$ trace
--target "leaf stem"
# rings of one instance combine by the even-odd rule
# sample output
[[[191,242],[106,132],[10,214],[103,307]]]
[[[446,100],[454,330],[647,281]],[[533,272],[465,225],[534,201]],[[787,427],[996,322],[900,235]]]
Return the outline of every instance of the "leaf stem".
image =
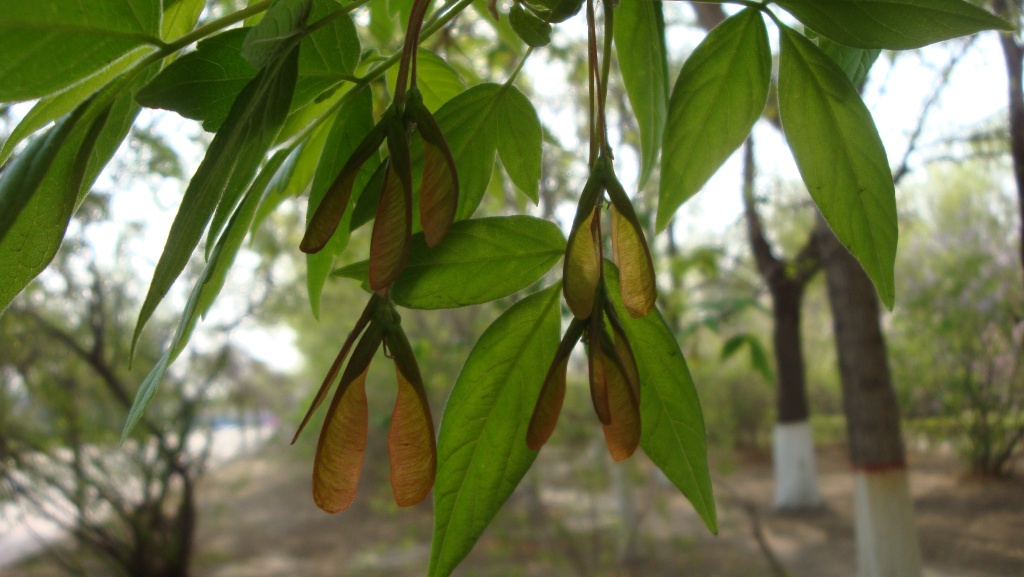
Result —
[[[602,153],[611,159],[612,156],[608,142],[606,115],[606,105],[612,50],[614,22],[614,5],[606,2],[603,4],[604,24],[604,39],[602,67],[599,87],[599,111],[601,145]]]
[[[523,68],[527,60],[534,50],[534,47],[531,46],[524,54],[520,60],[516,67],[512,72],[509,77],[504,84],[506,87],[512,85],[520,72]]]

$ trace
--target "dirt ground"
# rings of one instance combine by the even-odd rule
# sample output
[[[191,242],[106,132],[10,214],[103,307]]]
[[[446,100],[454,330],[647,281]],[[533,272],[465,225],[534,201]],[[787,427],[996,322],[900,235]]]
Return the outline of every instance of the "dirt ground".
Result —
[[[842,446],[819,452],[820,485],[828,506],[820,512],[792,516],[771,511],[772,479],[767,453],[714,453],[715,487],[721,528],[718,536],[709,535],[686,500],[664,481],[641,453],[617,471],[593,446],[566,457],[548,445],[529,474],[455,575],[464,577],[641,576],[761,577],[773,574],[753,529],[758,526],[768,547],[793,577],[855,576],[852,514],[852,480]],[[201,513],[194,577],[425,576],[432,523],[429,502],[401,511],[393,504],[388,487],[386,459],[368,459],[354,507],[335,517],[316,510],[309,493],[309,455],[274,440],[259,455],[230,463],[205,480],[201,488]],[[911,482],[927,577],[1024,577],[1024,481],[986,481],[962,475],[955,455],[915,454],[911,460]],[[622,507],[631,512],[632,522],[623,523]],[[383,447],[371,447],[371,454],[384,454]],[[6,577],[29,575],[14,569]]]

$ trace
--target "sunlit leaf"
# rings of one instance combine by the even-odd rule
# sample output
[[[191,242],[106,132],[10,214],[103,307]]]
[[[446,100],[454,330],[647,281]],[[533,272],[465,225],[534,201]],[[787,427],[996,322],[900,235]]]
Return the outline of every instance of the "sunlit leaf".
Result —
[[[159,260],[133,336],[133,351],[143,328],[157,306],[186,265],[219,205],[224,215],[232,213],[237,202],[233,201],[244,193],[287,114],[296,76],[297,54],[296,48],[289,55],[264,70],[247,86],[232,108],[222,130],[214,137],[202,162],[190,182],[169,233],[167,243]],[[214,242],[219,233],[211,226],[208,242]]]
[[[709,179],[745,139],[764,109],[771,79],[772,55],[764,22],[758,10],[746,9],[724,21],[710,32],[685,62],[672,92],[665,132],[657,221],[657,229],[664,229],[679,207],[702,188]]]
[[[164,11],[161,25],[162,37],[166,40],[173,40],[191,31],[196,24],[206,4],[206,0],[178,0],[174,2],[164,2]]]
[[[533,105],[527,97],[515,87],[510,87],[505,93],[497,110],[497,150],[503,166],[515,186],[536,204],[539,200],[539,188],[542,170],[542,130],[538,115]]]
[[[294,108],[302,106],[336,85],[343,79],[352,75],[359,63],[360,45],[354,23],[348,14],[333,14],[345,8],[335,0],[313,0],[313,6],[308,21],[314,23],[328,16],[332,18],[330,23],[319,28],[302,40],[299,61],[299,73],[293,104]]]
[[[912,49],[949,39],[991,29],[1012,31],[1016,28],[1005,20],[964,0],[836,0],[824,3],[819,0],[776,0],[775,3],[787,10],[810,28],[842,44],[859,48]]]
[[[873,65],[881,53],[880,49],[863,49],[849,47],[820,36],[817,40],[818,47],[834,61],[851,81],[854,86],[858,86],[865,80]]]
[[[158,46],[160,42],[161,0],[110,0],[99,3],[74,0],[4,0],[0,5],[0,101],[7,102],[30,100],[50,95],[92,75],[141,46]]]
[[[541,278],[565,252],[565,240],[558,226],[549,221],[527,216],[512,216],[475,219],[454,223],[443,243],[432,249],[427,246],[422,233],[413,236],[408,263],[402,275],[392,286],[391,295],[395,303],[407,308],[424,309],[455,308],[488,302],[512,294],[529,286]],[[367,264],[363,262],[337,270],[334,274],[363,281],[367,280]]]
[[[380,142],[370,146],[368,157],[350,172],[345,174],[342,189],[348,187],[348,199],[343,198],[345,191],[332,191],[333,183],[348,159],[353,156],[360,142],[373,130],[372,95],[369,89],[364,89],[352,95],[350,102],[340,110],[331,127],[316,170],[310,191],[306,218],[309,225],[322,200],[330,195],[339,195],[334,201],[335,210],[343,212],[339,224],[328,237],[325,250],[307,256],[307,289],[313,314],[319,319],[320,297],[324,285],[334,265],[335,257],[345,250],[349,239],[349,227],[346,221],[352,219],[352,211],[348,206],[352,199],[352,190],[362,188],[367,182],[375,164],[373,160],[377,155]]]
[[[4,310],[13,298],[50,263],[59,248],[72,215],[99,174],[127,135],[139,110],[133,99],[133,92],[152,76],[148,70],[139,76],[137,82],[122,89],[108,108],[91,106],[69,135],[40,183],[0,243],[0,311]],[[106,119],[100,125],[96,121],[104,114]]]
[[[551,41],[552,26],[531,12],[526,10],[520,3],[514,3],[509,11],[508,16],[509,22],[517,34],[528,46],[535,47],[547,46]]]
[[[838,238],[857,258],[875,285],[880,297],[887,307],[892,308],[895,297],[894,270],[898,231],[894,187],[885,151],[870,114],[853,85],[833,61],[802,35],[786,27],[782,27],[779,81],[779,103],[783,128],[803,179],[812,197]]]
[[[242,56],[256,69],[261,69],[293,49],[292,41],[300,33],[312,9],[312,0],[278,0],[264,14],[260,21],[248,31],[241,49]]]
[[[640,132],[641,162],[638,188],[643,188],[653,172],[662,143],[668,107],[668,69],[664,30],[665,26],[661,2],[646,0],[634,0],[620,3],[614,11],[614,38],[619,68]]]
[[[560,289],[557,284],[519,301],[496,319],[475,344],[447,401],[438,439],[438,470],[434,501],[434,528],[428,576],[447,577],[467,554],[533,463],[536,453],[526,447],[526,429],[548,366],[556,351],[560,321]]]
[[[700,404],[684,358],[671,330],[659,311],[639,319],[626,318],[618,290],[618,272],[609,263],[605,269],[609,296],[623,320],[624,329],[633,349],[640,375],[641,390],[640,407],[642,430],[640,445],[648,456],[691,503],[711,532],[717,533],[718,523],[707,460],[706,436]]]
[[[160,72],[137,96],[139,103],[146,107],[172,110],[187,118],[201,121],[205,130],[212,132],[218,131],[231,110],[233,104],[240,93],[255,77],[258,71],[241,56],[241,46],[249,30],[243,28],[230,30],[207,38],[198,43],[196,50],[177,59]]]

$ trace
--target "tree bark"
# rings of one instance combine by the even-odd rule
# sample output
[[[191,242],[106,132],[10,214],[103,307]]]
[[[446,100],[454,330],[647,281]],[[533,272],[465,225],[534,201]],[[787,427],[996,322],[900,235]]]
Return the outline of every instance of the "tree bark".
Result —
[[[1000,33],[1000,41],[1004,58],[1008,83],[1009,132],[1012,163],[1018,198],[1018,207],[1020,222],[1019,256],[1024,271],[1024,47],[1012,33]],[[997,13],[1015,22],[1014,13],[1005,0],[994,0],[993,7]],[[1019,4],[1015,11],[1020,12]]]
[[[900,429],[900,414],[892,384],[885,345],[879,318],[880,309],[874,287],[856,260],[838,240],[819,215],[817,227],[821,260],[826,276],[838,355],[848,433],[850,458],[854,469],[855,528],[858,573],[859,577],[921,577],[920,550],[907,480],[905,454]]]

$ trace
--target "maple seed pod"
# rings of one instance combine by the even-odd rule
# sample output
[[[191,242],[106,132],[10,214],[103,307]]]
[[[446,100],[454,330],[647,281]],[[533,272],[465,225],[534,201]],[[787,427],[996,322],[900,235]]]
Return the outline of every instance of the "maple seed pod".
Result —
[[[623,189],[614,176],[609,176],[607,184],[607,188],[613,207],[611,219],[613,254],[620,271],[620,285],[624,307],[634,319],[645,316],[653,310],[657,296],[656,279],[651,254],[639,221],[631,204]]]
[[[629,381],[627,363],[620,356],[616,347],[606,333],[602,331],[600,335],[592,335],[591,339],[598,342],[592,342],[591,349],[597,349],[596,355],[602,359],[610,419],[602,425],[607,447],[613,459],[617,462],[624,460],[633,454],[639,443],[641,432],[641,425],[638,400]]]
[[[329,409],[317,444],[312,479],[312,490],[314,501],[319,508],[329,513],[338,513],[348,508],[354,499],[364,456],[368,426],[367,404],[365,390],[366,375],[373,357],[383,340],[384,330],[380,322],[371,322],[357,345],[342,377]]]
[[[398,392],[389,430],[388,442],[391,470],[391,484],[396,503],[402,507],[414,505],[422,501],[433,487],[436,475],[437,453],[434,426],[428,401],[420,372],[407,339],[398,323],[389,326],[387,340],[388,346],[395,363],[398,386]]]
[[[324,379],[314,399],[302,420],[291,442],[294,444],[312,416],[325,399],[331,385],[338,375],[351,347],[375,315],[379,307],[380,301],[378,295],[372,295],[367,305],[352,330],[348,335],[340,351]]]
[[[603,254],[600,231],[600,207],[601,187],[599,178],[592,175],[582,193],[576,217],[567,242],[566,253],[563,264],[563,293],[567,304],[575,317],[579,319],[588,319],[594,308],[596,291],[601,278]]]
[[[369,283],[372,290],[381,294],[399,277],[407,262],[410,248],[412,220],[411,207],[411,172],[408,150],[408,142],[400,121],[396,120],[393,127],[389,128],[388,143],[391,156],[380,199],[372,232],[369,265]]]
[[[362,165],[377,153],[387,134],[385,124],[386,115],[363,139],[343,166],[308,222],[306,231],[300,245],[300,250],[305,253],[316,253],[323,249],[335,232],[350,202],[355,181]]]
[[[427,245],[434,248],[447,233],[455,219],[458,206],[459,189],[458,176],[454,160],[439,125],[424,105],[418,89],[412,88],[409,93],[406,114],[415,124],[423,142],[424,158],[424,166],[420,191],[420,219]]]
[[[527,446],[534,451],[539,450],[549,439],[556,425],[564,400],[566,385],[567,366],[572,350],[580,339],[585,325],[578,319],[573,319],[561,341],[545,379],[543,386],[539,395],[527,429]]]
[[[604,333],[603,320],[603,315],[599,307],[590,317],[586,335],[589,376],[590,393],[595,412],[603,425],[611,423],[611,413],[609,405],[606,359],[601,350],[601,337]]]

